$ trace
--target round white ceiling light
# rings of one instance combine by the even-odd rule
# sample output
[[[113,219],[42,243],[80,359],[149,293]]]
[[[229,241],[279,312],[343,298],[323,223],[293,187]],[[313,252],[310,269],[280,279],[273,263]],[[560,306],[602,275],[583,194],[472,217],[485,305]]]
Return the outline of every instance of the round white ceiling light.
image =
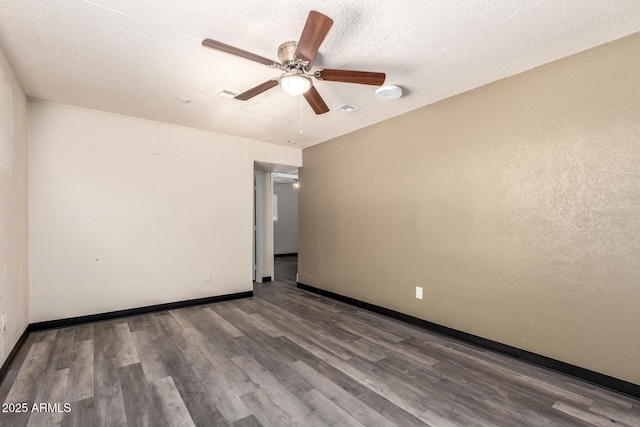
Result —
[[[293,96],[301,95],[309,90],[312,86],[312,82],[310,78],[304,75],[295,72],[291,73],[287,73],[281,76],[279,79],[280,86],[284,89],[284,91]]]
[[[399,99],[402,95],[402,90],[399,86],[393,85],[386,85],[379,88],[375,91],[375,97],[380,100],[386,100],[384,101]]]

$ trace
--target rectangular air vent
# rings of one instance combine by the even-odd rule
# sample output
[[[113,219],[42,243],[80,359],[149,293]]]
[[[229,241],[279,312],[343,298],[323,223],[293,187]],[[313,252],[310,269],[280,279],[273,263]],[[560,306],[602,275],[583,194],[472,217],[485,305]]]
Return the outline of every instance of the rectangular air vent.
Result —
[[[360,107],[350,105],[345,103],[346,104],[339,105],[341,106],[335,108],[336,111],[340,111],[346,113],[351,113],[359,109]]]
[[[221,87],[216,93],[216,95],[223,96],[221,97],[233,98],[239,94],[239,93],[234,91],[230,89],[225,88]]]

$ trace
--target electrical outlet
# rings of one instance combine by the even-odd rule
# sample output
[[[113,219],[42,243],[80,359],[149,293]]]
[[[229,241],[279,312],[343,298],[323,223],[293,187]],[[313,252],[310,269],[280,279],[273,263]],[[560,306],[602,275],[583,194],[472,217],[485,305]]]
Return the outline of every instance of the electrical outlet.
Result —
[[[299,282],[298,273],[296,273],[296,282]]]
[[[6,332],[6,317],[5,313],[2,313],[1,320],[1,327],[2,333]]]
[[[419,299],[423,299],[423,288],[417,286],[416,289],[416,298]]]
[[[212,282],[212,273],[206,273],[204,279],[205,282]]]

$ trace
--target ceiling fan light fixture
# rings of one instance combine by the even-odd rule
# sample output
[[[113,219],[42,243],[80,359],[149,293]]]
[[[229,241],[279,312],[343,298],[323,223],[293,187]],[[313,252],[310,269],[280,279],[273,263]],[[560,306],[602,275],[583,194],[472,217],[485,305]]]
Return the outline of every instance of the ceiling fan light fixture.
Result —
[[[301,95],[309,90],[312,86],[312,82],[310,78],[304,75],[295,73],[287,74],[282,75],[279,79],[279,83],[283,90],[289,94],[293,96]]]

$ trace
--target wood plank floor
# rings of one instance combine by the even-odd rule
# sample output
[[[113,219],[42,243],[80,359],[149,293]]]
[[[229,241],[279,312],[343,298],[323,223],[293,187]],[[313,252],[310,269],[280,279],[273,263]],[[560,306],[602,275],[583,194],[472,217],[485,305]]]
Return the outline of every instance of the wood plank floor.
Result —
[[[256,284],[253,298],[192,307],[31,334],[0,387],[0,401],[6,403],[27,403],[30,410],[24,413],[0,413],[0,425],[5,426],[235,426],[425,426],[640,426],[640,402],[608,391],[366,311],[295,288],[296,257],[276,257],[276,282]],[[59,411],[31,412],[32,403],[60,403]],[[64,412],[63,403],[70,403],[70,412]]]

